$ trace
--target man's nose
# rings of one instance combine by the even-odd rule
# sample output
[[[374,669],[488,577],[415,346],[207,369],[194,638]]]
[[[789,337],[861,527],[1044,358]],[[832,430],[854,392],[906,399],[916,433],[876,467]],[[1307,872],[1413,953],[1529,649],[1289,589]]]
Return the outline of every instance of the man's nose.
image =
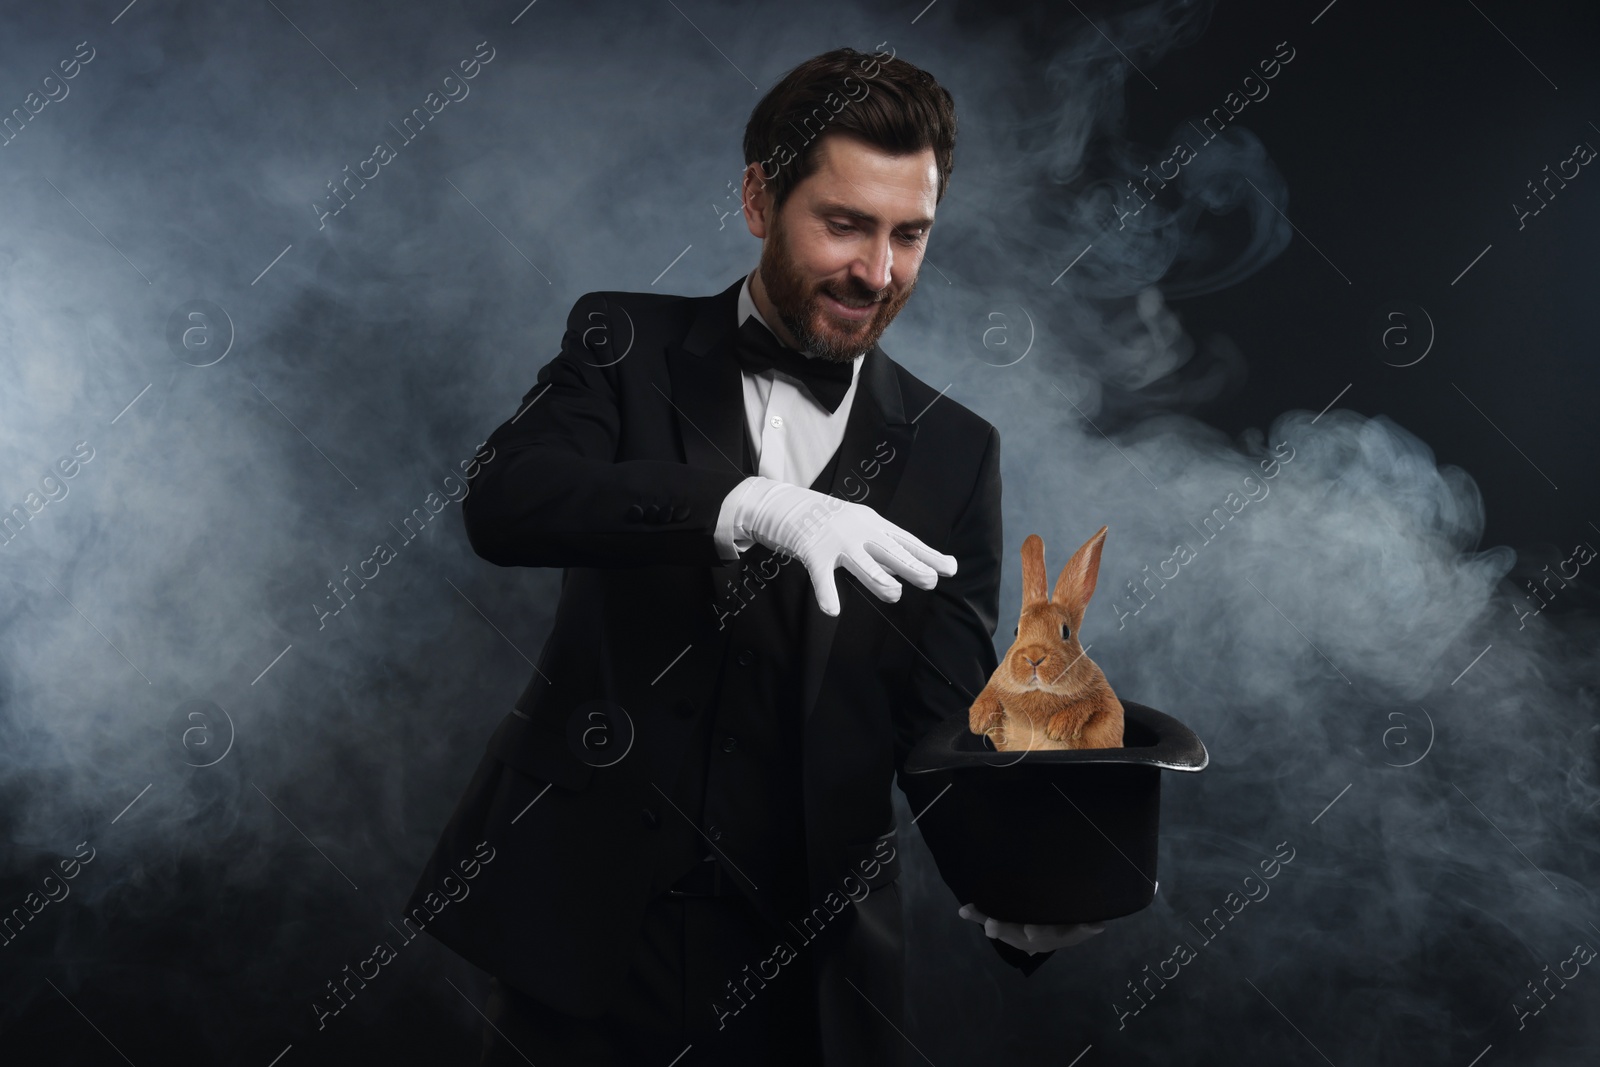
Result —
[[[870,250],[862,259],[862,272],[856,276],[865,287],[876,293],[888,288],[892,280],[893,251],[888,238],[884,238],[871,245]]]

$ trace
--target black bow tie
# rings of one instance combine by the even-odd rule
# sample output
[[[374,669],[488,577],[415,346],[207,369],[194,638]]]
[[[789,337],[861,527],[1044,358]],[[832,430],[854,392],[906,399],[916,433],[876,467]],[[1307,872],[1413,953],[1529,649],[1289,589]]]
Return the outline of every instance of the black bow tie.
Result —
[[[832,414],[837,410],[853,380],[853,363],[811,357],[787,347],[753,314],[745,319],[738,332],[736,351],[737,360],[744,371],[755,373],[770,369],[776,369],[800,380],[815,399]]]

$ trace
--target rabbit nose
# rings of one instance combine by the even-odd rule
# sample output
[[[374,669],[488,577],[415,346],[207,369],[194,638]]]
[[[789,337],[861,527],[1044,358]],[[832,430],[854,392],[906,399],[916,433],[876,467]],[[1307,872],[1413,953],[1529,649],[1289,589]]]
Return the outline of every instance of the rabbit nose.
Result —
[[[1040,663],[1042,663],[1046,657],[1042,656],[1036,660],[1028,657],[1028,661],[1031,665],[1036,666]]]

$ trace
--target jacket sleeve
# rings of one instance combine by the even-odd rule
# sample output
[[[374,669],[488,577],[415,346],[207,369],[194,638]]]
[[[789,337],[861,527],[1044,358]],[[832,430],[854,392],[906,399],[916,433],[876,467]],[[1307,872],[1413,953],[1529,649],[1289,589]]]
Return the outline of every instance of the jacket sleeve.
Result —
[[[999,663],[992,642],[997,623],[1003,544],[999,432],[991,427],[976,483],[943,551],[957,557],[957,575],[940,579],[932,592],[931,605],[912,664],[908,689],[895,703],[895,759],[897,780],[915,817],[936,800],[939,790],[924,779],[904,774],[904,762],[923,733],[952,716],[966,717],[971,704]],[[1029,975],[1054,953],[1031,954],[993,938],[989,940],[1003,960]],[[1010,921],[1026,921],[1026,917],[999,916]]]
[[[500,566],[570,567],[636,567],[662,565],[720,565],[726,562],[714,541],[721,502],[746,476],[736,469],[714,470],[670,460],[615,460],[623,421],[620,397],[624,361],[611,355],[607,297],[599,292],[580,297],[569,313],[559,354],[543,366],[512,417],[498,427],[478,451],[483,458],[470,480],[462,511],[469,541],[477,555]]]

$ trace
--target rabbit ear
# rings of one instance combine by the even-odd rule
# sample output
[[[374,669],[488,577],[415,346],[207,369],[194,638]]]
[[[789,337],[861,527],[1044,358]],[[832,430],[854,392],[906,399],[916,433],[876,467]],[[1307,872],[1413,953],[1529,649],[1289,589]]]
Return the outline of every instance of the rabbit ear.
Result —
[[[1024,541],[1021,549],[1022,563],[1022,602],[1024,607],[1037,603],[1043,603],[1048,599],[1047,578],[1044,556],[1044,543],[1038,534],[1030,534]]]
[[[1101,557],[1102,548],[1108,527],[1102,526],[1099,531],[1081,546],[1064,566],[1057,580],[1052,597],[1054,603],[1065,610],[1076,620],[1081,620],[1084,611],[1095,589]]]

